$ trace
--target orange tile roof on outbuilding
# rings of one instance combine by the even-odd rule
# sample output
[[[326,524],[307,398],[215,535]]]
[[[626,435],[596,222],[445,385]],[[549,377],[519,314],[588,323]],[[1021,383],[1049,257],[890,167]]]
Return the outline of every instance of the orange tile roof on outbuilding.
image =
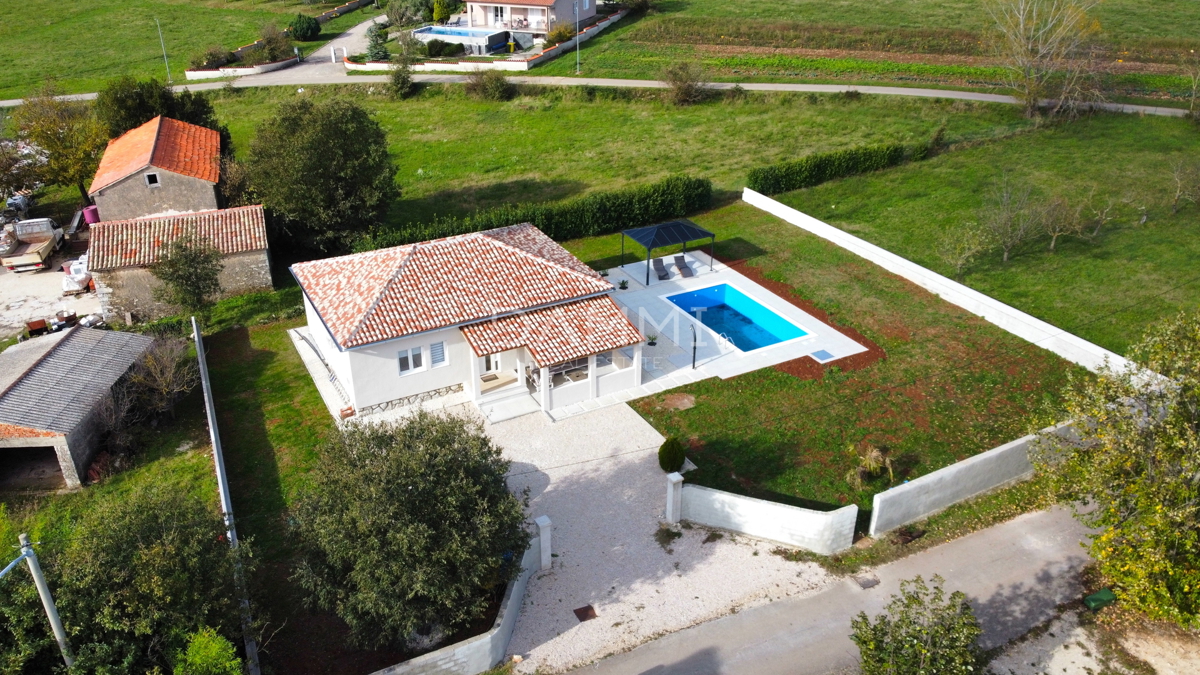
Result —
[[[92,194],[148,167],[157,168],[215,183],[220,179],[220,134],[214,130],[169,118],[158,116],[146,123],[110,141],[99,165],[88,193]]]
[[[263,207],[258,205],[119,221],[104,221],[92,225],[88,259],[88,270],[100,271],[133,266],[146,266],[155,263],[164,249],[185,234],[193,233],[210,240],[215,248],[225,255],[266,249],[268,245]]]
[[[636,344],[644,339],[610,296],[600,296],[563,304],[466,326],[460,330],[478,357],[522,347],[528,348],[538,366],[544,367]]]
[[[352,255],[295,264],[290,268],[306,296],[341,348],[349,348],[540,308],[612,292],[611,284],[529,223]]]

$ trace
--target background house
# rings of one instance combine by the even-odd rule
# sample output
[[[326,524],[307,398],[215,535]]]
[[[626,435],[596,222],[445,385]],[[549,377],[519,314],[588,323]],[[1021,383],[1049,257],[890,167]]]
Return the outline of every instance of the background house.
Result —
[[[123,220],[164,213],[211,210],[219,208],[217,185],[220,177],[220,137],[217,131],[159,116],[109,142],[89,189],[89,194],[98,208],[101,220]]]
[[[614,286],[532,225],[526,224],[415,244],[293,265],[291,269],[304,292],[308,329],[303,336],[347,396],[349,405],[358,413],[386,410],[460,392],[484,409],[499,406],[521,413],[561,407],[642,384],[640,362],[642,336],[611,298]]]
[[[575,26],[574,0],[516,0],[509,2],[467,2],[468,25],[472,27],[492,27],[513,32],[524,32],[543,36],[556,25],[563,23]],[[578,0],[579,22],[581,27],[589,25],[593,22],[596,15],[595,0]]]
[[[77,327],[20,343],[0,352],[0,482],[27,487],[79,487],[101,439],[99,406],[114,385],[149,348],[154,339],[144,335]],[[52,476],[39,476],[32,486],[14,474],[47,473],[56,463],[61,475],[61,484]]]
[[[156,300],[153,291],[162,284],[148,269],[171,244],[186,233],[192,232],[211,241],[224,256],[220,279],[223,295],[227,296],[272,289],[264,211],[261,204],[230,209],[119,221],[105,221],[93,225],[87,266],[95,279],[103,313],[107,317],[118,317],[127,320],[149,320],[176,313],[175,309]]]

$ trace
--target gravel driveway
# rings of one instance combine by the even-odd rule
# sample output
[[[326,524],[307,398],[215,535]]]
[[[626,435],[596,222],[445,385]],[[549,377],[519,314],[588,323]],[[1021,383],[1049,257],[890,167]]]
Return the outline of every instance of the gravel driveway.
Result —
[[[530,516],[547,515],[553,520],[554,566],[551,571],[534,573],[509,649],[525,658],[516,671],[556,673],[632,648],[645,641],[743,608],[781,598],[815,592],[831,583],[832,578],[815,564],[787,562],[769,552],[775,544],[698,529],[678,529],[678,539],[656,541],[665,505],[666,482],[655,453],[663,438],[630,407],[622,403],[554,423],[537,413],[486,427],[489,434],[501,445],[513,463],[509,481],[513,489],[530,488]],[[598,617],[581,623],[572,611],[590,604]]]

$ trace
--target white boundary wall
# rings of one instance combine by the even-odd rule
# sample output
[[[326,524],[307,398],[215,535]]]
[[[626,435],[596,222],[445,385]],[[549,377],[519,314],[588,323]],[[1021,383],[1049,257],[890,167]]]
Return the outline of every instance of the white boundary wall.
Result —
[[[299,62],[298,58],[292,58],[281,61],[248,67],[224,67],[213,70],[185,70],[186,79],[191,80],[212,79],[226,77],[237,77],[260,74],[274,71],[289,67]]]
[[[678,473],[668,475],[668,498],[667,521],[674,523],[681,519],[702,525],[724,529],[805,549],[824,555],[830,555],[851,547],[858,513],[857,505],[850,505],[831,512],[822,512],[785,505],[694,485],[684,485]]]
[[[525,591],[529,577],[540,567],[541,555],[540,538],[533,538],[521,561],[522,572],[508,587],[499,612],[492,629],[486,633],[377,671],[371,675],[477,675],[490,669],[502,661],[505,655],[514,630],[517,617],[524,603]]]
[[[1019,337],[1092,371],[1097,371],[1107,362],[1112,369],[1122,371],[1131,364],[1123,357],[912,262],[745,187],[742,198],[745,202],[848,250],[972,313]]]
[[[1032,477],[1034,468],[1029,458],[1029,450],[1038,438],[1038,434],[1031,434],[874,495],[869,535],[874,536],[925,518],[954,504],[1002,486]],[[1072,423],[1065,422],[1042,431],[1065,436],[1073,433]]]

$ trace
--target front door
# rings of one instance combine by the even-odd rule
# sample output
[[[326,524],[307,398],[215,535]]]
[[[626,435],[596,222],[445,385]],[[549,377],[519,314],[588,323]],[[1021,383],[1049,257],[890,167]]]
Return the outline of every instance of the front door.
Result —
[[[484,372],[498,372],[500,369],[500,354],[491,354],[484,357]]]
[[[501,25],[504,21],[504,7],[500,6],[493,6],[493,25]]]

